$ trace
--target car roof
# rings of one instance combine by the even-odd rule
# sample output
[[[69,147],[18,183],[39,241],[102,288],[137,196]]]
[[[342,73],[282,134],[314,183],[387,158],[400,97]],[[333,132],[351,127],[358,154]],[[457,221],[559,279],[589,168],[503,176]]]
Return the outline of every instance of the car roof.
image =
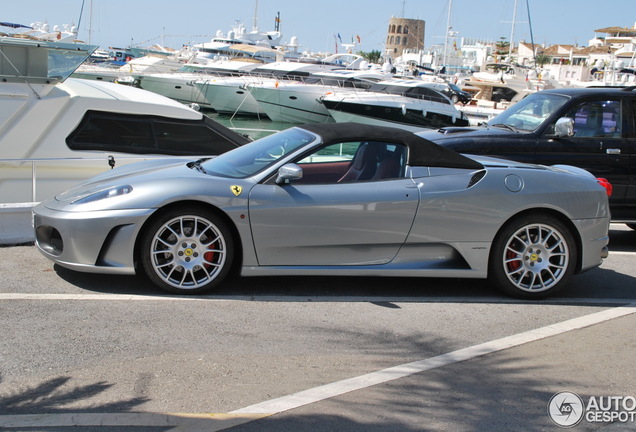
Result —
[[[474,169],[483,169],[483,165],[476,161],[447,148],[440,146],[409,131],[397,128],[371,125],[349,122],[343,123],[329,123],[307,124],[299,127],[322,137],[324,143],[329,144],[341,142],[364,141],[380,141],[406,145],[408,149],[408,166],[429,166]]]
[[[543,90],[542,93],[560,94],[570,96],[589,96],[613,94],[630,94],[636,97],[636,86],[624,87],[611,87],[604,86],[600,87],[572,88],[566,88]]]

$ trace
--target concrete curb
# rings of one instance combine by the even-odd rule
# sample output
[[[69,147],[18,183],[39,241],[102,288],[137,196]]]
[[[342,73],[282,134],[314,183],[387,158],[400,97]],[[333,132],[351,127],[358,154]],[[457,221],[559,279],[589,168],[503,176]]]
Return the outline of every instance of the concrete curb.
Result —
[[[32,224],[32,208],[39,203],[33,202],[15,203],[0,204],[0,245],[12,245],[31,242],[34,242],[34,234]]]

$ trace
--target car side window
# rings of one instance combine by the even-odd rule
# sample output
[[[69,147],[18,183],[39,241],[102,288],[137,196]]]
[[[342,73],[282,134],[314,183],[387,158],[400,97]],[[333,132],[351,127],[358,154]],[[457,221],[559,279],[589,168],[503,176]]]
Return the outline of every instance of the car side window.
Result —
[[[406,149],[405,145],[384,142],[363,141],[361,142],[346,142],[329,145],[321,148],[312,154],[303,156],[297,163],[303,170],[303,178],[293,183],[310,184],[348,183],[355,182],[384,180],[394,178],[400,178],[404,176],[406,161]]]
[[[622,122],[620,101],[592,101],[581,103],[566,115],[574,120],[574,136],[581,138],[620,137],[622,132],[621,128]]]

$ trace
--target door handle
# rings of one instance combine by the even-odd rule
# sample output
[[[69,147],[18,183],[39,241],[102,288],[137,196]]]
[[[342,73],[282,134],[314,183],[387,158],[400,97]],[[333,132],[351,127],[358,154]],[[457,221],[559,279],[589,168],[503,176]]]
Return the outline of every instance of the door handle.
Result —
[[[606,153],[612,155],[617,155],[621,154],[621,150],[617,148],[608,148],[610,149],[606,149]]]

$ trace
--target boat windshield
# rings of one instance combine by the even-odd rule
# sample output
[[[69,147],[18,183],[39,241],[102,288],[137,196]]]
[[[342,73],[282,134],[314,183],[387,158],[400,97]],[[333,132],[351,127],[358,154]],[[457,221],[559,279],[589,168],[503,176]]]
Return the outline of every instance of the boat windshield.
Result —
[[[63,81],[69,76],[96,50],[97,46],[75,43],[64,43],[6,37],[0,37],[0,76],[5,81],[34,81],[32,82],[51,80]]]
[[[450,101],[445,97],[435,90],[425,86],[413,86],[395,85],[385,82],[379,82],[371,85],[368,89],[369,92],[384,93],[396,95],[412,98],[432,101],[450,105]]]
[[[206,173],[210,175],[228,178],[245,178],[250,177],[275,164],[282,158],[297,150],[303,146],[315,140],[315,136],[303,130],[296,128],[293,128],[265,137],[203,162],[202,166]]]
[[[501,127],[501,126],[519,131],[523,131],[532,132],[538,128],[557,110],[566,103],[569,97],[562,95],[538,92],[530,95],[513,105],[497,116],[487,122],[488,126]]]

